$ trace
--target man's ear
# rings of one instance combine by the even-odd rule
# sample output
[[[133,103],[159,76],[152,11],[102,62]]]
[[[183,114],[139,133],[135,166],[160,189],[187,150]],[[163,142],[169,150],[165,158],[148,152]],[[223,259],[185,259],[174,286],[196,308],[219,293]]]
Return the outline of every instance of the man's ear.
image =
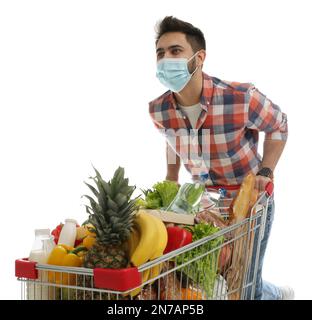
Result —
[[[199,63],[200,67],[203,68],[203,66],[206,56],[206,51],[204,49],[200,49],[197,55],[197,56]]]

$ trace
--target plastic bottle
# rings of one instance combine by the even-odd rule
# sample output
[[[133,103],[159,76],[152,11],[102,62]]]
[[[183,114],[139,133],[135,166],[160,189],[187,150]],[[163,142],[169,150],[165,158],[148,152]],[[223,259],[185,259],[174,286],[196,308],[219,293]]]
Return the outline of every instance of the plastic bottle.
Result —
[[[207,182],[208,182],[210,177],[208,172],[202,172],[199,176],[199,183],[201,183],[205,188],[205,190],[203,196],[201,200],[201,208],[202,210],[206,209],[210,209],[218,205],[220,197],[223,197],[224,191],[224,189],[215,190],[213,189],[209,189],[209,185],[207,188],[206,186]]]
[[[29,261],[33,261],[42,264],[46,263],[49,255],[54,246],[53,239],[54,237],[50,235],[50,230],[48,229],[36,229],[35,232],[35,238],[31,251],[29,255]]]
[[[29,261],[36,262],[40,264],[45,264],[47,261],[49,256],[55,245],[54,242],[54,237],[50,233],[50,229],[36,229],[35,232],[35,240],[29,255]],[[48,276],[46,271],[39,270],[38,275],[37,283],[29,283],[27,290],[29,300],[49,300],[49,286],[44,286],[39,283],[48,281]]]
[[[62,228],[58,242],[58,244],[64,244],[69,246],[74,247],[74,245],[76,237],[76,227],[77,221],[73,219],[66,219],[63,228]]]

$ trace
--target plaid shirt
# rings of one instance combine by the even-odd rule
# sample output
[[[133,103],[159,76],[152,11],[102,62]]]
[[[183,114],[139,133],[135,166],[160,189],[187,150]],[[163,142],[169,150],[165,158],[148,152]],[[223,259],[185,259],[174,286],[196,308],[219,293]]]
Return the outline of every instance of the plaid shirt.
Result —
[[[259,131],[265,132],[265,140],[287,140],[287,115],[282,113],[279,107],[273,103],[251,83],[243,83],[223,81],[203,73],[203,88],[200,102],[202,109],[194,131],[185,113],[179,108],[172,92],[168,91],[158,98],[149,103],[149,112],[154,124],[165,136],[168,143],[174,151],[180,157],[186,168],[192,175],[193,180],[198,180],[200,174],[206,173],[208,177],[206,185],[235,185],[240,184],[245,176],[251,171],[255,173],[258,171],[261,158],[257,151]],[[182,156],[188,153],[188,157]]]

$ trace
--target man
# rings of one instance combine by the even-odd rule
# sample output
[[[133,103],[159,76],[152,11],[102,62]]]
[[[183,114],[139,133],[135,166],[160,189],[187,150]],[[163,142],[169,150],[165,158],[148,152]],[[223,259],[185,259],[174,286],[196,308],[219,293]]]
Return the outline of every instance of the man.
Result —
[[[205,74],[202,70],[206,55],[205,39],[203,33],[191,24],[170,16],[165,18],[159,23],[156,37],[157,77],[169,90],[149,104],[149,111],[154,124],[166,137],[167,174],[166,179],[178,182],[181,161],[191,174],[194,181],[204,178],[207,187],[224,188],[230,192],[238,189],[244,177],[250,172],[256,173],[256,187],[259,191],[263,191],[267,183],[273,179],[273,173],[284,148],[287,138],[287,118],[284,113],[252,84],[224,81]],[[274,215],[274,201],[269,204],[265,234],[261,244],[255,299],[293,299],[294,293],[290,287],[277,287],[261,279],[263,259]],[[259,131],[265,132],[262,160],[257,151]]]

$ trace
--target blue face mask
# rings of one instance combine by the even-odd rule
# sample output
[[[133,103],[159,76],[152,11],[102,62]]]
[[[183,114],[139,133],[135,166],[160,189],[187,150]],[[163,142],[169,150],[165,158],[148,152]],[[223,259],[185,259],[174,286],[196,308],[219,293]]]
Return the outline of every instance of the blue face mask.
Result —
[[[164,58],[160,60],[157,64],[157,69],[156,76],[162,84],[174,92],[180,92],[187,84],[190,80],[193,74],[198,70],[198,66],[191,75],[189,72],[188,67],[188,62],[196,56],[198,52],[196,52],[190,59],[182,58]]]

